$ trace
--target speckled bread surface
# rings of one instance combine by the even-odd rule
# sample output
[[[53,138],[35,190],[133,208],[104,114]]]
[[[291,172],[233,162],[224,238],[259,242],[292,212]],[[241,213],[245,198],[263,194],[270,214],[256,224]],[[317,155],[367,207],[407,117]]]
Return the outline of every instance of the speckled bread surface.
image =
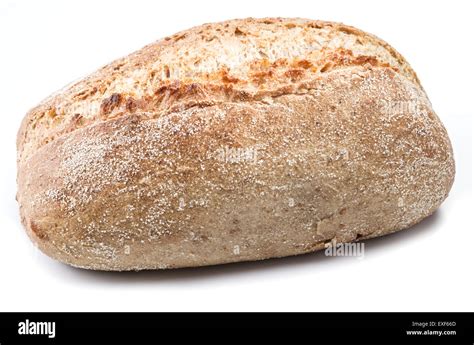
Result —
[[[303,19],[267,18],[234,20],[199,26],[160,40],[126,57],[117,60],[47,98],[25,116],[18,134],[18,198],[22,223],[31,239],[46,254],[62,262],[78,267],[101,270],[132,270],[189,267],[280,257],[316,251],[335,241],[340,243],[357,241],[387,234],[407,228],[433,213],[447,196],[453,182],[455,170],[451,145],[445,129],[435,113],[415,73],[402,56],[382,40],[352,27],[336,23]]]

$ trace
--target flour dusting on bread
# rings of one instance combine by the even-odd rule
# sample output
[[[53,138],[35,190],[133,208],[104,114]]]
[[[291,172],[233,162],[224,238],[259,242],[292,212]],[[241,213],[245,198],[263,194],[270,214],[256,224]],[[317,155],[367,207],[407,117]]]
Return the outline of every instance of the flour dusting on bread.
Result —
[[[388,234],[411,226],[434,212],[447,196],[454,179],[454,161],[449,138],[412,69],[398,53],[380,39],[345,25],[311,20],[278,18],[236,20],[200,26],[163,39],[109,65],[47,99],[27,114],[18,135],[18,198],[22,220],[30,236],[44,252],[68,264],[91,269],[124,270],[198,266],[292,255],[319,250],[332,241],[351,242]]]

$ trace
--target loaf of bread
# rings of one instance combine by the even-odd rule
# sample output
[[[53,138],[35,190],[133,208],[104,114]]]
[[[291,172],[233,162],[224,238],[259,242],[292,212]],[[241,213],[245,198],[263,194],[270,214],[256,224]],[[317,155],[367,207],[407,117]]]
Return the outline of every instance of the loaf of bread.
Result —
[[[164,38],[112,63],[49,97],[27,114],[18,133],[18,199],[22,223],[30,237],[46,255],[76,267],[101,270],[133,270],[190,267],[288,256],[316,251],[335,241],[343,243],[363,240],[407,228],[433,213],[447,196],[453,182],[455,170],[451,145],[445,129],[435,113],[415,73],[401,55],[379,38],[342,24],[302,19],[271,18],[234,20],[204,25]]]

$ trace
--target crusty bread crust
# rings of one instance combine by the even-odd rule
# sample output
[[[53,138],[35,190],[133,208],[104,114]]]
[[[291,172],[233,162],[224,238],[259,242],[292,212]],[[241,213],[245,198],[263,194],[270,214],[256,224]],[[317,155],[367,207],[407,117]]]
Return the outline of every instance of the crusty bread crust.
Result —
[[[150,269],[206,265],[293,255],[320,249],[330,241],[348,242],[382,235],[408,227],[432,213],[447,196],[454,178],[454,162],[449,138],[412,69],[396,51],[378,38],[341,24],[301,19],[277,19],[236,20],[200,26],[163,39],[109,65],[81,81],[53,95],[27,114],[18,133],[18,198],[22,220],[31,238],[48,255],[78,267],[108,270]]]
[[[301,19],[267,18],[257,19],[234,20],[196,27],[159,40],[128,56],[115,61],[82,80],[55,93],[29,112],[22,125],[18,137],[19,157],[28,156],[45,144],[64,134],[101,121],[138,112],[146,112],[151,117],[157,117],[175,110],[225,101],[259,99],[269,96],[292,93],[311,88],[311,81],[317,76],[339,68],[361,65],[390,67],[418,85],[418,79],[404,58],[386,43],[376,37],[346,25],[329,22]]]

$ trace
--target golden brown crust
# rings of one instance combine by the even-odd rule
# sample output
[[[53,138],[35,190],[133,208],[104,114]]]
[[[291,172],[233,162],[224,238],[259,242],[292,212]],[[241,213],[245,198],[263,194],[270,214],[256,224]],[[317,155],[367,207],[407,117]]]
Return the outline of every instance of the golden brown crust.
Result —
[[[28,113],[23,122],[18,135],[18,159],[32,155],[37,149],[60,136],[107,119],[126,115],[131,112],[148,112],[150,117],[158,117],[175,110],[194,106],[196,102],[207,104],[243,99],[247,100],[260,99],[268,95],[290,93],[311,88],[311,82],[320,75],[335,69],[361,65],[390,67],[409,79],[418,84],[416,75],[400,54],[380,39],[354,28],[341,24],[303,19],[268,18],[258,19],[251,18],[204,25],[184,31],[156,42],[124,58],[117,60],[84,79],[56,93]]]

